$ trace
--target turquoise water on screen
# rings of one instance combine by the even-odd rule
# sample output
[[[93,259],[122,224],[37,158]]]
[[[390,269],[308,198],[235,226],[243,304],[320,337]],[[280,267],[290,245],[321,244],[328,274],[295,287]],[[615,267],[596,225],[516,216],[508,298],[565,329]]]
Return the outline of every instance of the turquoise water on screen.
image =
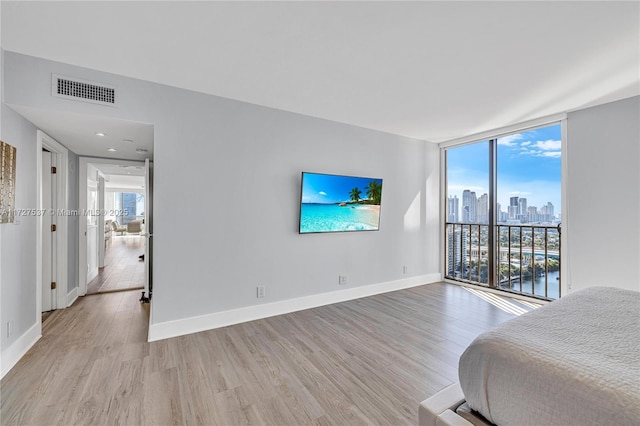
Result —
[[[352,205],[340,206],[336,204],[316,204],[302,203],[301,208],[300,233],[328,232],[378,230],[379,226],[379,206],[365,205]]]

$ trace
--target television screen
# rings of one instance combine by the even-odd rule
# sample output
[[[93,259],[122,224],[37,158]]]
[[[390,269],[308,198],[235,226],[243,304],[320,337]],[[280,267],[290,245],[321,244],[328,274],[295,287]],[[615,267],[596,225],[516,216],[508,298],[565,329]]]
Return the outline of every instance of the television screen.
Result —
[[[342,232],[379,230],[382,189],[382,179],[323,174],[302,172],[300,219],[299,233]]]

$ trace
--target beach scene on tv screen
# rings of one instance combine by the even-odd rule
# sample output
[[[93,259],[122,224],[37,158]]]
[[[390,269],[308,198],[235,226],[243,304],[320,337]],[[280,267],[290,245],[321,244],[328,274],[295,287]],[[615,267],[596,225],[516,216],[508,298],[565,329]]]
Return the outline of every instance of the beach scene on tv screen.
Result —
[[[303,173],[302,180],[302,193],[300,223],[300,233],[338,232],[379,230],[381,196],[382,192],[382,179],[345,176],[323,174]]]

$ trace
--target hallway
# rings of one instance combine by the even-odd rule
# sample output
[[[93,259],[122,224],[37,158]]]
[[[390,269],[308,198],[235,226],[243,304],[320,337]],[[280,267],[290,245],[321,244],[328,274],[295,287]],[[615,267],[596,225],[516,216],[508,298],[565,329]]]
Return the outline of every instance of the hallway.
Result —
[[[140,392],[143,382],[133,383],[134,372],[143,367],[143,358],[148,355],[149,346],[146,342],[148,325],[149,305],[139,304],[139,291],[122,292],[82,297],[70,309],[53,311],[43,324],[42,338],[1,381],[2,425],[42,424],[90,424],[99,419],[100,423],[127,423],[126,419],[117,417],[126,414],[128,403],[139,407],[139,399],[131,397],[133,393]],[[108,411],[109,415],[117,418],[105,417]]]
[[[145,271],[144,262],[139,260],[138,256],[144,253],[144,237],[137,235],[129,235],[119,236],[113,235],[107,244],[105,255],[105,267],[100,269],[98,275],[86,285],[88,294],[121,290],[136,289],[142,289],[144,286],[144,275]]]

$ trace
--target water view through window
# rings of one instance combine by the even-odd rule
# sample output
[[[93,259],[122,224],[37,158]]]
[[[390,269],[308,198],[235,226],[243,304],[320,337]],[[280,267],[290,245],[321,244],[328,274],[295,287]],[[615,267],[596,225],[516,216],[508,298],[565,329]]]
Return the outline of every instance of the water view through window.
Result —
[[[489,140],[447,149],[447,230],[446,253],[448,278],[456,279],[550,299],[558,298],[560,294],[560,235],[559,231],[561,204],[561,125],[557,124]],[[492,148],[495,153],[495,170],[491,172],[490,159]],[[493,242],[493,250],[490,244],[490,231]],[[495,186],[495,194],[490,193]]]

